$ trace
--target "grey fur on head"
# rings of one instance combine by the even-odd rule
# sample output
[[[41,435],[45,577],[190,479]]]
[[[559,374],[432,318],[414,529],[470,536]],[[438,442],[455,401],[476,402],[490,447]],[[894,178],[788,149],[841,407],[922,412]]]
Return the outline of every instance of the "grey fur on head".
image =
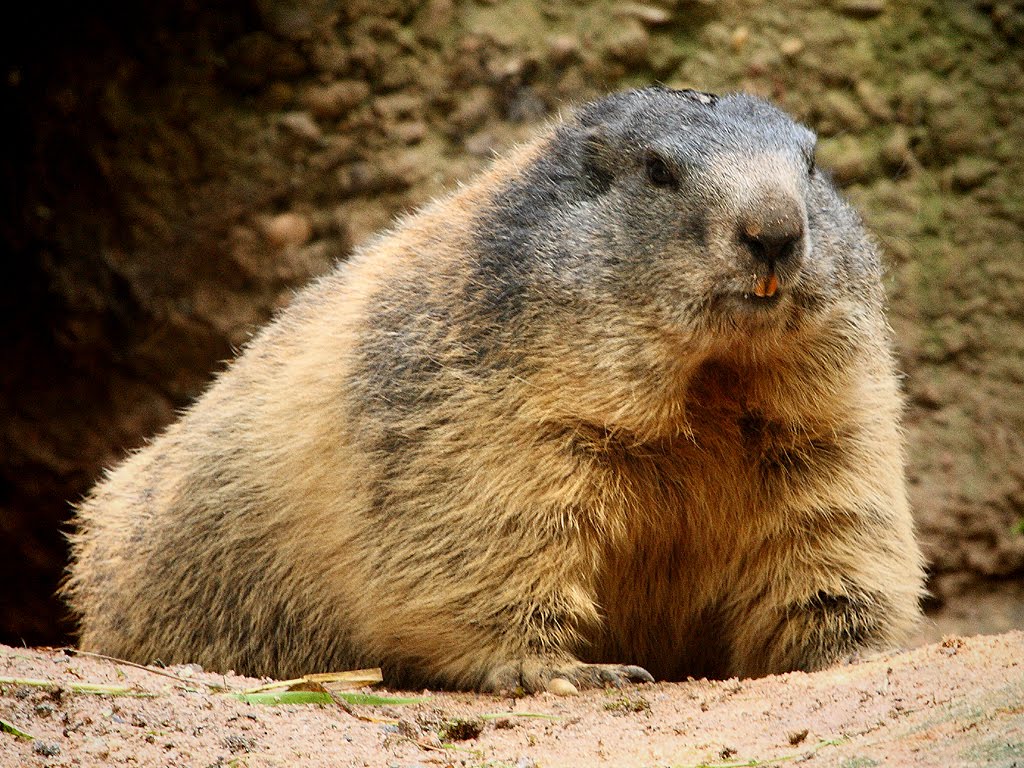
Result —
[[[795,324],[827,321],[829,308],[847,300],[881,311],[880,261],[857,216],[814,162],[815,134],[763,99],[741,94],[722,96],[657,87],[615,94],[585,106],[557,127],[544,153],[501,187],[477,223],[479,281],[488,287],[482,296],[505,324],[533,304],[617,303],[621,319],[635,315],[689,337],[730,345],[749,340],[753,327],[763,332],[791,330]],[[772,295],[758,296],[759,284],[763,293],[773,275]]]

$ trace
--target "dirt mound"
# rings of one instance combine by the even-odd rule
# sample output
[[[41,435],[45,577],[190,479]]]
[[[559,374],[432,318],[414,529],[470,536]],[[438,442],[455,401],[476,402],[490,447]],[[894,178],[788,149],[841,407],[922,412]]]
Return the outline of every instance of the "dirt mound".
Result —
[[[394,704],[263,705],[241,702],[223,691],[240,691],[260,684],[257,680],[201,672],[189,667],[149,670],[58,651],[34,651],[0,647],[0,718],[32,739],[0,732],[0,766],[102,766],[121,765],[266,766],[289,765],[542,767],[547,766],[741,766],[796,762],[812,766],[1014,766],[1024,761],[1024,633],[1001,636],[965,639],[950,637],[938,645],[871,658],[815,674],[796,673],[761,679],[645,685],[624,690],[592,691],[568,699],[545,695],[517,699],[429,692],[412,694],[420,703]],[[115,687],[122,695],[87,691]]]

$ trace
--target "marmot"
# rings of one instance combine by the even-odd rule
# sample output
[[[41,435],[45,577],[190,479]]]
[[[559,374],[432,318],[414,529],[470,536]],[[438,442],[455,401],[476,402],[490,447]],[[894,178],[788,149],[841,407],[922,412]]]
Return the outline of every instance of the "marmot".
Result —
[[[901,400],[884,306],[879,258],[858,217],[814,163],[815,134],[762,99],[656,87],[615,94],[583,106],[464,187],[404,220],[306,289],[260,333],[182,418],[107,476],[80,506],[67,594],[81,621],[81,647],[141,662],[198,662],[208,668],[277,677],[379,664],[392,686],[538,691],[557,676],[581,687],[645,680],[759,675],[821,668],[855,652],[898,644],[918,618],[923,568],[905,495]]]

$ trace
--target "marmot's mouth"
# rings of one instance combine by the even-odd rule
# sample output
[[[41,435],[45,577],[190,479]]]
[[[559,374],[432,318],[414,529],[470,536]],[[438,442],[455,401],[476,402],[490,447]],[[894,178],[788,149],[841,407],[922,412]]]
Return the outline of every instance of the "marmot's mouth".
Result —
[[[754,307],[765,308],[772,307],[779,303],[780,299],[785,293],[780,278],[774,270],[770,270],[766,274],[754,275],[752,290],[744,290],[742,295],[744,303]]]
[[[756,326],[775,322],[780,311],[785,315],[784,306],[789,298],[789,291],[778,287],[773,294],[760,296],[750,290],[738,291],[718,294],[713,300],[711,305],[717,313],[731,317],[734,322],[745,323],[752,323]]]
[[[734,278],[728,289],[715,293],[709,305],[716,312],[732,316],[736,322],[751,322],[759,326],[765,323],[772,323],[788,313],[785,308],[792,304],[796,299],[800,283],[799,277],[786,275],[770,269],[759,274],[755,272]]]
[[[785,277],[780,276],[776,270],[770,268],[764,273],[758,274],[756,273],[749,278],[748,288],[744,287],[741,294],[742,298],[741,304],[746,311],[764,311],[776,307],[790,291],[792,281]]]
[[[779,282],[776,273],[773,271],[766,276],[759,277],[756,281],[754,289],[754,295],[759,298],[770,298],[775,296],[779,287]]]

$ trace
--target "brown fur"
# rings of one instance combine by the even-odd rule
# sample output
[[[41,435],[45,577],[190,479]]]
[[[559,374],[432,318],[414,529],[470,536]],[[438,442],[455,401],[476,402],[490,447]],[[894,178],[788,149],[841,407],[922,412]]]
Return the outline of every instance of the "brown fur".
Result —
[[[793,284],[820,282],[827,305],[795,316],[784,298],[780,317],[736,322],[693,317],[679,324],[631,302],[592,301],[562,310],[524,309],[515,319],[530,331],[504,344],[504,325],[485,312],[496,303],[466,299],[488,289],[476,268],[481,212],[495,207],[500,191],[553,149],[549,131],[460,191],[413,216],[313,285],[260,334],[183,418],[112,472],[80,507],[68,593],[82,620],[81,647],[142,662],[197,662],[209,668],[276,677],[379,664],[392,684],[539,690],[557,675],[582,686],[644,678],[640,664],[657,677],[752,675],[822,667],[849,653],[898,643],[917,618],[922,569],[904,493],[900,400],[872,255],[867,271],[817,277],[811,264]],[[709,293],[727,279],[704,261],[677,269],[695,297]],[[830,230],[814,236],[821,249],[852,225],[826,217]]]

